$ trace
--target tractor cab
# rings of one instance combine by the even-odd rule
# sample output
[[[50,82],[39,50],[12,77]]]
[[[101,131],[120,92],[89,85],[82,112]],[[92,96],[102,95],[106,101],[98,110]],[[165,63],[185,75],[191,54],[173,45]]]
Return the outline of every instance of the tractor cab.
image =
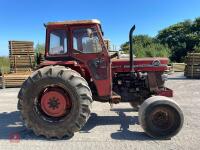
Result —
[[[101,28],[100,21],[96,20],[84,20],[80,21],[74,21],[54,22],[50,22],[45,25],[46,29],[46,41],[45,62],[41,66],[41,67],[49,65],[58,65],[67,66],[77,71],[90,83],[92,79],[92,83],[95,87],[96,91],[101,98],[101,96],[109,98],[111,95],[111,75],[110,58],[102,37],[103,33]]]
[[[74,21],[54,22],[50,22],[46,25],[45,25],[47,30],[46,45],[46,59],[49,59],[69,56],[74,53],[81,53],[85,54],[94,53],[101,53],[103,50],[104,46],[102,38],[102,32],[100,24],[101,23],[97,20],[84,20],[82,21]]]

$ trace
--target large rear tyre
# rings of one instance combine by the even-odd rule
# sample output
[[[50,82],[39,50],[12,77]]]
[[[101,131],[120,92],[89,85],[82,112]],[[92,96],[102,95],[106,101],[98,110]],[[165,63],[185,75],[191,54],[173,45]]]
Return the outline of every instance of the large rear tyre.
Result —
[[[27,127],[33,130],[36,135],[42,135],[48,138],[52,138],[53,137],[57,138],[70,137],[77,131],[81,129],[87,121],[89,117],[90,113],[90,108],[92,101],[92,95],[89,87],[85,79],[80,76],[77,72],[71,69],[60,66],[50,66],[39,69],[35,72],[24,82],[18,95],[19,100],[18,103],[18,108],[21,112],[22,117]]]
[[[150,136],[155,138],[168,139],[172,137],[178,133],[181,129],[183,125],[184,120],[183,113],[178,104],[171,99],[163,96],[154,96],[144,101],[139,110],[139,120],[140,124],[146,133]]]

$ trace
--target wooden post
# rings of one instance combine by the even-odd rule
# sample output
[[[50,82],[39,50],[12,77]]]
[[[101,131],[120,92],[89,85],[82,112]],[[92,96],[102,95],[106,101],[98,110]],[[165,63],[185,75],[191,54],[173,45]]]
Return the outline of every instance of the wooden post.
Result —
[[[5,81],[4,76],[2,76],[0,77],[1,87],[3,89],[5,89]]]
[[[29,56],[28,54],[29,58],[30,67],[33,68],[32,58],[30,54]]]
[[[12,56],[12,41],[10,41],[10,56]]]
[[[193,73],[194,63],[194,52],[192,55],[192,64],[191,69],[192,73],[191,71],[191,76],[193,79],[193,75],[194,71]]]
[[[1,75],[0,77],[0,82],[1,88],[3,88],[2,77]]]
[[[17,72],[16,69],[16,55],[14,55],[14,72],[16,73]]]

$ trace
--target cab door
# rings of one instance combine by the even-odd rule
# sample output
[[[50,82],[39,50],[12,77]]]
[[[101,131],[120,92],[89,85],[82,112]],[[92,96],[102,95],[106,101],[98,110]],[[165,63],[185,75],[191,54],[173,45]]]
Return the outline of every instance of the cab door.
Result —
[[[107,49],[105,48],[101,33],[98,27],[98,25],[89,25],[87,26],[81,26],[73,27],[71,28],[72,48],[72,56],[79,61],[84,64],[86,68],[89,72],[96,86],[97,90],[99,96],[111,96],[111,67],[110,60]]]

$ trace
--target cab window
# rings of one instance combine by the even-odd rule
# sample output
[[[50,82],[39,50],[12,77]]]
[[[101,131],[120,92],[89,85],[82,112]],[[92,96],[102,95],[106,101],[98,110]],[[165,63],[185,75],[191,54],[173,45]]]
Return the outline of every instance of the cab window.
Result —
[[[77,29],[73,30],[73,49],[80,52],[85,53],[98,53],[102,51],[102,49],[101,45],[99,41],[98,32],[97,34],[96,28],[80,28],[82,29]]]
[[[55,31],[51,31],[50,36],[50,41],[49,54],[53,55],[58,54],[63,54],[67,52],[67,34],[66,30],[53,30]]]

